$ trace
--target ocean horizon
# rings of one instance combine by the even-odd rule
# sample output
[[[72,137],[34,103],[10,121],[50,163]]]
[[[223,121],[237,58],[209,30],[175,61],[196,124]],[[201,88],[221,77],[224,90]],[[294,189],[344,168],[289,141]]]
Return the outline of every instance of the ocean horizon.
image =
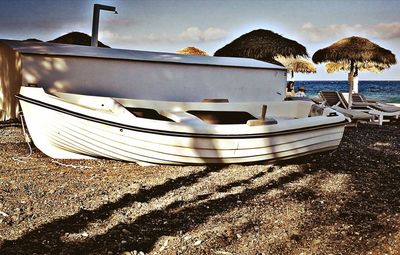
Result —
[[[359,81],[359,92],[368,98],[371,99],[393,103],[400,103],[400,80],[377,80],[379,81],[371,80],[365,80],[363,81]],[[313,97],[318,95],[319,91],[324,90],[329,90],[347,92],[349,91],[348,80],[307,80],[305,81],[295,81],[295,88],[296,92],[300,86],[304,86],[308,97]]]

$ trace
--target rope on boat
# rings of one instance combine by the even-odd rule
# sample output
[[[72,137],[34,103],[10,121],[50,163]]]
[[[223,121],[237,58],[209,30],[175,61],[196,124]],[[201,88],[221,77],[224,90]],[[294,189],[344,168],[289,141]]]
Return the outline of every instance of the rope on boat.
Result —
[[[27,163],[27,162],[20,159],[29,159],[32,155],[33,151],[31,145],[30,146],[31,140],[31,139],[25,127],[23,116],[23,113],[21,112],[19,112],[19,115],[21,119],[21,123],[24,136],[25,140],[28,145],[29,149],[29,154],[28,156],[16,157],[12,157],[13,160],[19,162],[23,163]]]
[[[59,165],[65,167],[71,167],[77,169],[87,169],[92,168],[94,167],[86,166],[78,165],[68,164],[64,164],[58,161],[54,160],[51,161],[51,162]]]
[[[20,115],[21,121],[22,129],[25,140],[28,145],[29,149],[29,154],[28,156],[16,157],[12,157],[13,160],[22,163],[26,163],[28,162],[21,159],[28,159],[32,157],[33,151],[31,144],[30,144],[32,141],[28,132],[25,126],[25,122],[23,117],[23,113],[21,112],[19,112],[19,117]],[[50,161],[52,162],[65,167],[69,167],[82,169],[93,168],[89,166],[76,165],[68,164],[64,164],[55,160]]]

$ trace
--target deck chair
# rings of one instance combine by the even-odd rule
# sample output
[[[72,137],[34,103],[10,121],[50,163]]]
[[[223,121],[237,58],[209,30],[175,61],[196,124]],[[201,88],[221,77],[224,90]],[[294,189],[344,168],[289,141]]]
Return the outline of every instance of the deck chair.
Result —
[[[359,93],[353,93],[352,95],[352,99],[354,103],[375,103],[378,101],[372,100],[367,100],[364,96]]]
[[[373,116],[374,118],[374,122],[376,122],[380,125],[382,125],[384,120],[384,117],[393,117],[396,119],[398,119],[400,115],[400,107],[398,107],[390,105],[377,102],[373,103],[374,102],[368,102],[362,101],[364,102],[354,102],[352,105],[351,109],[359,110],[362,111],[367,112]],[[347,109],[349,109],[347,100],[345,96],[344,96],[342,92],[338,92],[339,95],[344,103],[347,104]],[[361,96],[356,99],[357,101],[362,100],[364,100]]]
[[[369,100],[364,96],[363,95],[358,93],[354,93],[352,96],[353,104],[358,105],[364,105],[364,104],[372,108],[386,112],[400,112],[400,107],[399,107],[382,102],[374,100]]]
[[[373,117],[371,114],[356,110],[353,110],[345,109],[335,105],[335,106],[330,107],[340,113],[341,113],[345,116],[351,119],[353,123],[354,122],[356,123],[359,122],[368,122],[373,121]]]
[[[358,110],[356,110],[348,109],[348,104],[345,102],[343,100],[338,93],[339,92],[333,91],[320,91],[320,97],[324,100],[324,104],[341,113],[345,116],[351,119],[351,121],[357,125],[358,122],[368,122],[373,121],[373,117],[371,114]]]
[[[332,91],[324,90],[322,92],[321,90],[319,94],[322,99],[323,99],[323,103],[327,106],[333,107],[331,106],[337,106],[343,108],[347,108],[346,106],[336,91]]]
[[[339,91],[337,93],[341,101],[346,109],[350,109],[350,108],[348,101],[348,93],[344,93]],[[353,103],[352,107],[351,108],[353,110],[357,110],[367,112],[372,109],[367,105],[369,104],[358,104],[358,105]]]

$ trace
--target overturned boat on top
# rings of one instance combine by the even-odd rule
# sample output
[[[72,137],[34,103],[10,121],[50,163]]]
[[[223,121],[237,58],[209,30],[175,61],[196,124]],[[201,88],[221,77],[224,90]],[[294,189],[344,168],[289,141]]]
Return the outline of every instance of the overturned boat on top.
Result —
[[[228,102],[228,100],[206,100],[202,102],[181,102],[93,96],[56,92],[51,94],[39,87],[22,87],[18,96],[29,132],[36,146],[43,152],[52,158],[75,159],[106,158],[134,162],[141,164],[176,164],[180,165],[193,164],[238,163],[278,160],[301,156],[312,153],[333,150],[339,146],[347,120],[343,115],[329,108],[322,108],[309,101],[245,102]]]

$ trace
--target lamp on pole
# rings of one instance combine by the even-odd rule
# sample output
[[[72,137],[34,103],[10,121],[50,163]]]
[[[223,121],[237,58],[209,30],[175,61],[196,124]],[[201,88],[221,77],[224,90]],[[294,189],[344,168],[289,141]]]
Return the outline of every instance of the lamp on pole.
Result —
[[[99,22],[100,10],[112,11],[116,14],[118,14],[117,10],[116,12],[116,7],[98,4],[94,4],[93,15],[92,31],[91,46],[97,47],[98,45],[98,34]]]

